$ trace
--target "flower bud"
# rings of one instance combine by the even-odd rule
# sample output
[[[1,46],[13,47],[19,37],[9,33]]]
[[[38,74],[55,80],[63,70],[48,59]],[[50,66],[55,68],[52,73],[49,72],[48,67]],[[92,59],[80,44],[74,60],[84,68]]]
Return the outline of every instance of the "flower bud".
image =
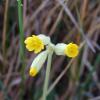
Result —
[[[46,60],[48,52],[46,51],[44,51],[40,53],[33,61],[30,68],[30,73],[29,71],[30,76],[34,76],[39,72]]]

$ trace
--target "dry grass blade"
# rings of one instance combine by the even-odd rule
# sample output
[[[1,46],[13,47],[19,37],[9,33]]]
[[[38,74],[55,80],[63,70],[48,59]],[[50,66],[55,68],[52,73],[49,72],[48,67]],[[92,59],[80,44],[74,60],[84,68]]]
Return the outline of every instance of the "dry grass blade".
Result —
[[[2,39],[3,37],[2,45],[3,51],[5,54],[5,49],[6,37],[7,25],[7,18],[8,8],[9,0],[6,0],[5,3],[5,11],[4,16],[3,29]]]
[[[48,90],[47,95],[53,90],[56,85],[64,75],[71,65],[74,60],[75,59],[71,59],[67,66],[66,68],[65,66],[65,68],[57,78],[54,82],[50,87]]]
[[[50,32],[49,33],[50,37],[51,36],[56,28],[56,27],[61,19],[62,18],[63,10],[62,8],[53,26],[52,27]],[[67,5],[68,0],[66,2]]]
[[[38,8],[33,14],[29,20],[28,19],[27,25],[26,23],[24,28],[27,29],[29,26],[32,21],[33,23],[33,21],[39,13],[46,5],[49,0],[45,0]]]
[[[61,5],[67,14],[74,24],[79,31],[80,29],[80,28],[75,19],[68,8],[64,3],[64,0],[58,0],[58,1]]]
[[[64,3],[64,1],[60,0],[57,1],[61,4],[61,5],[69,17],[72,21],[73,23],[82,35],[83,37],[86,41],[88,45],[94,53],[95,51],[95,50],[93,46],[90,41],[90,39],[86,37],[82,29],[83,28],[80,28],[75,19],[68,8]]]
[[[96,72],[93,72],[92,75],[93,79],[98,87],[99,91],[100,89],[100,83],[98,82],[98,78]],[[91,66],[93,66],[88,62],[90,61],[86,61],[85,64],[90,72],[91,71],[93,70]]]
[[[87,14],[88,13],[86,13],[89,0],[83,0],[83,2],[81,14],[82,18],[81,16],[82,20],[84,20]]]
[[[50,37],[51,36],[56,28],[56,27],[61,19],[63,12],[63,10],[61,10],[58,16],[58,17],[55,22],[52,28],[51,27],[51,31],[49,33]]]
[[[26,21],[25,23],[26,20],[26,16],[27,6],[27,0],[24,0],[23,3],[23,29],[25,26]]]
[[[88,100],[100,100],[100,96],[96,97],[93,98]]]
[[[3,56],[0,51],[0,61],[3,61]]]

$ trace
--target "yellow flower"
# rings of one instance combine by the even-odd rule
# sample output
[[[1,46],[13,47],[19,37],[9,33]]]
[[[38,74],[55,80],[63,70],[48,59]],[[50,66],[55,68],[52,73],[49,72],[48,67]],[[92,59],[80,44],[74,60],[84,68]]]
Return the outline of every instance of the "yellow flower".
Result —
[[[55,52],[57,56],[58,55],[65,55],[69,57],[73,57],[72,58],[77,56],[79,52],[79,50],[78,45],[77,45],[73,43],[66,44],[64,43],[59,43],[55,45],[52,43],[50,37],[46,36],[42,34],[38,35],[32,35],[31,37],[25,38],[27,39],[23,42],[26,44],[26,48],[30,51],[35,51],[33,52],[38,53],[45,48],[43,47],[46,46],[46,50],[42,52],[38,55],[37,56],[33,61],[30,67],[29,75],[32,76],[36,76],[42,67],[45,62],[47,57],[50,52]]]
[[[77,56],[79,52],[78,47],[77,45],[73,43],[68,43],[70,44],[66,45],[65,50],[64,49],[65,54],[69,57],[76,57]]]
[[[23,42],[26,44],[26,48],[30,51],[34,51],[35,53],[39,53],[40,51],[44,49],[44,44],[42,40],[37,36],[36,35],[32,35],[32,37],[25,38],[27,39]]]

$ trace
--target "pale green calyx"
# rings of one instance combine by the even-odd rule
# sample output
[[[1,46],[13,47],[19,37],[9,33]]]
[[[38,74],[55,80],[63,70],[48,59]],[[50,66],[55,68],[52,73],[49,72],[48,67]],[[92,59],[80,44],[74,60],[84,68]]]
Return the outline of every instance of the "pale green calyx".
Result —
[[[50,43],[51,42],[50,37],[49,37],[41,34],[37,36],[43,41],[44,45],[46,45]]]
[[[66,44],[62,43],[58,43],[55,47],[55,51],[56,55],[65,55],[64,50],[65,50]]]

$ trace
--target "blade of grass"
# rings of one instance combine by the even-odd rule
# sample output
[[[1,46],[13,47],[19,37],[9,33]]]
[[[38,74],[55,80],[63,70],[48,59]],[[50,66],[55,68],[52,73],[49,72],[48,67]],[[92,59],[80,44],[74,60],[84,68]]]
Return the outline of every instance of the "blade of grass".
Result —
[[[19,33],[20,37],[20,54],[23,59],[24,53],[24,35],[23,26],[23,22],[22,18],[23,20],[22,13],[22,0],[17,0],[18,4],[18,13],[19,27],[19,31],[20,35]]]
[[[24,48],[24,35],[23,26],[23,22],[22,9],[22,0],[17,0],[18,4],[18,13],[19,27],[19,31],[20,35],[19,33],[20,39],[20,53],[19,51],[20,55],[20,58],[22,62],[21,75],[22,78],[20,92],[21,92],[20,95],[20,99],[22,100],[24,92],[24,87],[25,75],[24,74],[25,70],[24,72],[25,68],[25,63],[24,59],[25,61]]]
[[[4,16],[3,29],[2,40],[3,38],[2,43],[3,55],[3,59],[4,63],[3,63],[5,67],[5,61],[6,57],[4,56],[6,56],[5,52],[6,42],[6,38],[7,26],[7,20],[8,8],[9,0],[6,0],[5,3],[5,9]]]
[[[3,52],[5,52],[5,48],[6,38],[7,24],[7,19],[8,7],[9,0],[6,0],[5,3],[5,11],[4,16],[3,29],[3,37],[2,35],[3,40],[2,44],[3,50]]]

